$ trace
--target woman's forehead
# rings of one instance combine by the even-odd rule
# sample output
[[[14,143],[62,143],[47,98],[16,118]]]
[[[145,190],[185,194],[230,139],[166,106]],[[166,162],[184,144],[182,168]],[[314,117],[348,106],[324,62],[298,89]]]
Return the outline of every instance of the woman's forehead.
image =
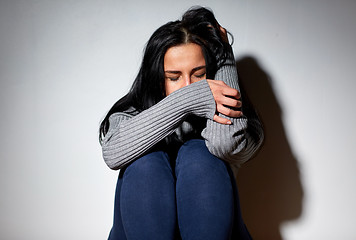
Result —
[[[200,46],[194,43],[187,43],[189,44],[184,44],[172,47],[168,49],[164,57],[164,67],[165,71],[173,71],[179,69],[195,68],[199,66],[205,65],[205,59],[202,50]]]

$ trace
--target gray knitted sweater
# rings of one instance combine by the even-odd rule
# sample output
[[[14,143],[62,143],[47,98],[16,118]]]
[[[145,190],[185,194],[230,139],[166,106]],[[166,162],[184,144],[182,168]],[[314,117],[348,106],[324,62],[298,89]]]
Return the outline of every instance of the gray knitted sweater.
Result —
[[[176,90],[153,106],[139,113],[132,108],[125,112],[120,112],[112,114],[109,119],[110,124],[109,129],[102,142],[102,147],[103,157],[107,165],[112,169],[119,169],[129,164],[145,154],[163,139],[173,133],[180,135],[190,131],[192,126],[189,123],[184,121],[188,115],[194,115],[206,118],[207,120],[206,126],[201,133],[202,138],[204,139],[207,147],[211,153],[219,158],[228,162],[234,167],[239,168],[241,164],[249,160],[260,146],[263,139],[263,132],[262,127],[257,115],[249,116],[244,115],[237,118],[232,118],[224,116],[232,121],[232,125],[224,125],[213,121],[213,117],[216,111],[216,104],[209,86],[207,80],[202,80]],[[224,81],[229,86],[239,90],[237,70],[234,64],[234,60],[230,59],[231,64],[226,65],[220,68],[215,75],[215,79]]]

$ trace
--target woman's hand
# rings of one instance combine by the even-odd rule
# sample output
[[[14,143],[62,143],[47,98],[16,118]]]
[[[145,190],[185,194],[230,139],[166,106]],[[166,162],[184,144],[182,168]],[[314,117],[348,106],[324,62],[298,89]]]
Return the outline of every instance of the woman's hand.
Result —
[[[211,90],[213,94],[214,99],[216,103],[216,112],[221,113],[227,116],[232,117],[238,117],[242,116],[242,112],[235,109],[241,108],[242,104],[240,100],[241,95],[239,91],[235,89],[230,87],[222,81],[218,80],[208,80],[207,81]],[[215,113],[213,120],[219,123],[224,124],[231,124],[231,121],[225,118],[219,116]]]
[[[227,32],[225,28],[223,27],[218,23],[215,24],[218,24],[214,27],[214,25],[209,25],[207,26],[211,28],[215,28],[218,33],[219,31],[222,40],[226,43],[229,44],[229,42]]]
[[[220,30],[220,34],[224,42],[229,43],[229,42],[226,29],[221,26],[219,26]]]

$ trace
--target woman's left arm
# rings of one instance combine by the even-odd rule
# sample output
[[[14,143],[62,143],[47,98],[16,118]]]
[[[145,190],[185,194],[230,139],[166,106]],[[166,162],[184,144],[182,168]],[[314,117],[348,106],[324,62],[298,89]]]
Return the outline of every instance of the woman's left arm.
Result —
[[[233,123],[229,125],[219,123],[210,119],[207,119],[207,126],[202,132],[202,136],[205,140],[205,142],[210,152],[216,156],[238,167],[251,158],[261,145],[264,137],[262,125],[254,109],[249,109],[247,99],[246,101],[243,95],[240,100],[242,101],[242,111],[244,115],[237,117],[229,117],[219,113],[218,115],[229,120]],[[232,52],[231,51],[231,56],[227,61],[225,65],[218,70],[215,76],[215,80],[221,80],[229,86],[239,91],[240,91],[238,83],[238,76],[236,67]]]

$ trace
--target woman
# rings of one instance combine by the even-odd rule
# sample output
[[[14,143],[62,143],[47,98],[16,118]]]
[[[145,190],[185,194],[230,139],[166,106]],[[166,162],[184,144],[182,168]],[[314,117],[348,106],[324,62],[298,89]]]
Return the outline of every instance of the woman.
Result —
[[[120,169],[115,198],[114,224],[108,239],[251,239],[241,217],[237,191],[231,167],[238,167],[251,158],[261,144],[263,136],[261,125],[254,111],[246,106],[240,95],[233,53],[225,30],[219,25],[212,12],[204,8],[199,7],[191,9],[184,14],[181,20],[167,23],[154,32],[147,44],[140,70],[129,93],[113,105],[100,126],[100,141],[102,145],[104,160],[111,169]]]

